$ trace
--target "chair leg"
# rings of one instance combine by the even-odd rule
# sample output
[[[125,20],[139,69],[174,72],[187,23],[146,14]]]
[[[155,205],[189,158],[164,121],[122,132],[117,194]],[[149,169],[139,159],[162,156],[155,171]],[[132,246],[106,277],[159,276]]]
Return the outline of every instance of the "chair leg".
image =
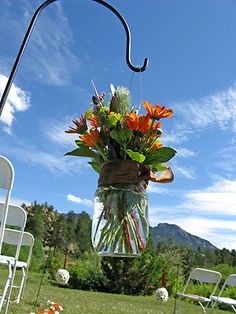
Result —
[[[23,266],[22,269],[22,276],[21,283],[19,287],[19,291],[18,294],[16,301],[17,305],[20,301],[23,290],[24,285],[26,276],[25,268]]]
[[[7,314],[8,313],[8,309],[9,307],[10,301],[13,285],[14,280],[16,271],[16,266],[17,262],[15,259],[14,265],[12,271],[12,275],[9,286],[9,290],[8,295],[6,300],[6,304],[4,314]]]
[[[181,299],[178,299],[177,302],[178,303],[177,310],[178,313],[182,314],[182,311],[180,306],[181,304]]]
[[[12,269],[10,264],[8,261],[8,277],[6,281],[5,286],[2,293],[1,297],[0,306],[0,312],[1,312],[3,305],[3,304],[5,300],[6,295],[11,282],[12,276]]]

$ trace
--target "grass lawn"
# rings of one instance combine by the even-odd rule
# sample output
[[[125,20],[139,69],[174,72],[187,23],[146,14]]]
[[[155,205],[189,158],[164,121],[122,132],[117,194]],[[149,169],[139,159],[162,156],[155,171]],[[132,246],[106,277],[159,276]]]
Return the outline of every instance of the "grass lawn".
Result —
[[[156,300],[155,296],[130,296],[104,293],[92,292],[77,290],[73,290],[53,285],[45,279],[43,282],[38,300],[39,305],[46,306],[47,300],[50,300],[61,304],[65,310],[60,313],[67,314],[155,314],[174,314],[174,299],[170,299],[165,305]],[[35,305],[36,298],[40,281],[41,274],[30,272],[28,279],[24,299],[17,305],[12,303],[9,308],[9,314],[28,314],[33,313],[37,314],[37,309],[40,307]],[[202,314],[201,307],[183,302],[181,307],[183,314]],[[217,310],[217,314],[226,314],[231,312]]]

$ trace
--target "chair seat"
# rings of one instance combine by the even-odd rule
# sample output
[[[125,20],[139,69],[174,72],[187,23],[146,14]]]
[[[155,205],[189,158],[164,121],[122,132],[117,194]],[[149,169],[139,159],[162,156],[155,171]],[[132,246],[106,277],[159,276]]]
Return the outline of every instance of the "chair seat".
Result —
[[[10,263],[12,267],[14,266],[15,258],[13,257],[8,256],[0,255],[0,265],[8,265]],[[27,263],[26,262],[18,261],[17,260],[17,264],[16,267],[19,268],[27,267]]]
[[[177,295],[187,298],[188,298],[195,301],[204,302],[209,302],[212,301],[208,298],[202,296],[191,294],[186,294],[179,292],[178,291]]]
[[[216,296],[212,296],[211,298],[215,301],[217,301],[221,303],[225,303],[224,304],[236,306],[236,300],[228,297],[219,297],[219,298]]]

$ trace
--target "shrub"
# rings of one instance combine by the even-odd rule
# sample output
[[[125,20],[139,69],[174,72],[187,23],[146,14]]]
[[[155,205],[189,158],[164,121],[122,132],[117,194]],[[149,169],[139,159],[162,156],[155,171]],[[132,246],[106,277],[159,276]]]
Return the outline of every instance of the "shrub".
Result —
[[[104,287],[107,285],[107,280],[101,267],[101,260],[94,252],[90,252],[84,255],[83,259],[80,259],[72,265],[68,265],[68,270],[70,274],[69,286],[72,288],[77,289],[97,291],[104,291]]]

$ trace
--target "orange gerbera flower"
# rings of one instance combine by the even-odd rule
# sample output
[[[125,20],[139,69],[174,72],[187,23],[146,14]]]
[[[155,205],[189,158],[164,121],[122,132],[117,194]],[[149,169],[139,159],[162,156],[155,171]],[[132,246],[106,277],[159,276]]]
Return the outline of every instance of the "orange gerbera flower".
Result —
[[[97,142],[98,144],[99,138],[99,131],[96,129],[91,129],[91,130],[80,136],[80,138],[84,143],[85,141],[85,145],[89,147],[94,147]]]
[[[146,134],[149,130],[151,126],[152,122],[152,120],[147,116],[142,115],[142,116],[139,117],[139,131],[140,131],[144,134]]]
[[[148,113],[149,116],[154,119],[168,118],[172,117],[173,110],[172,109],[168,109],[164,106],[160,106],[157,104],[156,103],[153,107],[151,103],[149,105],[148,101],[144,101],[142,102],[144,107]]]
[[[97,129],[99,126],[99,121],[96,115],[93,115],[92,117],[88,119],[89,121],[91,126]]]
[[[138,130],[139,124],[139,119],[136,113],[134,112],[130,113],[132,114],[127,114],[126,117],[126,123],[128,128],[132,130]]]
[[[142,115],[142,116],[138,117],[136,113],[132,112],[131,114],[126,115],[126,123],[128,128],[132,130],[139,131],[144,134],[145,134],[149,131],[151,124],[151,119],[147,116]]]
[[[86,132],[87,130],[86,118],[85,115],[82,115],[79,121],[76,119],[75,119],[71,121],[75,124],[76,128],[72,127],[69,127],[69,130],[64,131],[67,133],[75,133],[82,134]]]

